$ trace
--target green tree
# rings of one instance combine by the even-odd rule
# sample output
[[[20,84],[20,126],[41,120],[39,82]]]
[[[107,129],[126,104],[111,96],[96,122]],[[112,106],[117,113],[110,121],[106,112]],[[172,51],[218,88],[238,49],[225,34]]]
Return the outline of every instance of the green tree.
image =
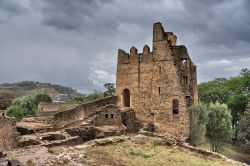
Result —
[[[212,149],[215,152],[219,152],[224,144],[226,142],[231,140],[233,133],[232,125],[231,120],[231,116],[230,112],[225,104],[221,104],[218,103],[214,104],[210,104],[208,110],[208,117],[207,130],[206,134],[210,141]]]
[[[106,83],[105,82],[104,87],[106,90],[104,93],[105,98],[107,96],[114,96],[115,94],[115,84],[113,83]]]
[[[246,109],[247,104],[249,100],[248,97],[248,96],[241,94],[238,94],[231,96],[228,101],[227,104],[228,106],[231,111],[232,119],[232,125],[234,129],[240,117],[241,116],[243,115]]]
[[[24,98],[19,98],[15,100],[12,104],[7,110],[7,115],[13,117],[14,117],[18,120],[22,119],[24,116],[29,115],[33,115],[35,114],[37,110],[37,106],[34,99],[30,97],[22,97]]]
[[[35,97],[35,101],[34,101],[37,106],[40,102],[52,102],[52,98],[48,95],[50,94],[44,93],[39,93],[41,94],[37,94]]]
[[[237,126],[236,127],[238,132],[237,133],[237,141],[242,148],[247,151],[250,152],[250,103],[249,101],[246,111],[244,113],[243,117],[242,115],[239,121]]]
[[[190,141],[191,145],[196,146],[201,144],[205,139],[206,127],[207,117],[207,113],[206,106],[200,103],[198,104],[193,105],[192,109],[191,124]]]

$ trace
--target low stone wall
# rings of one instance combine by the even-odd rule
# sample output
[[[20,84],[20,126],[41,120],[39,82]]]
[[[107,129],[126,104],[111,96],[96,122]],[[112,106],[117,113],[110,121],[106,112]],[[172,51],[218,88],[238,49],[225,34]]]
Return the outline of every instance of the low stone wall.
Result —
[[[121,112],[118,106],[116,105],[110,104],[112,105],[107,105],[99,109],[96,113],[96,115],[94,121],[94,125],[98,126],[109,125],[122,125],[121,118]]]
[[[92,115],[94,115],[99,108],[109,104],[113,104],[116,105],[117,103],[117,96],[111,96],[113,97],[109,97],[91,102],[84,104],[81,105],[73,109],[68,110],[57,113],[54,115],[53,126],[55,128],[61,128],[67,125],[71,124],[75,122],[80,121],[89,117]]]
[[[118,100],[117,96],[113,96],[111,97],[107,97],[102,99],[87,103],[82,105],[82,109],[84,110],[84,114],[85,118],[89,117],[94,114],[95,114],[96,110],[97,112],[99,108],[110,104],[117,105],[117,100]]]
[[[56,128],[61,128],[69,124],[72,124],[73,123],[84,119],[84,113],[81,107],[77,107],[74,109],[72,109],[60,112],[55,114],[54,116],[53,123],[53,127]]]
[[[43,102],[38,104],[38,108],[39,112],[48,112],[53,111],[51,112],[58,111],[60,107],[63,103],[52,103],[54,102],[44,103]]]
[[[0,117],[0,151],[6,151],[11,149],[15,147],[16,147],[16,143],[15,139],[18,134],[18,133],[16,129],[16,123],[15,119],[6,117]]]

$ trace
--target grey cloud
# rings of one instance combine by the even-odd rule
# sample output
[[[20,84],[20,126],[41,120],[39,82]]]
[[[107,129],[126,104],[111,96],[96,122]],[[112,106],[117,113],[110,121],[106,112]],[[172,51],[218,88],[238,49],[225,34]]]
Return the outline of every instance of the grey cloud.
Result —
[[[178,36],[178,43],[186,45],[189,51],[190,56],[198,67],[198,78],[199,82],[208,80],[221,76],[231,76],[239,73],[240,68],[249,67],[250,38],[249,33],[250,27],[249,13],[250,3],[246,0],[213,0],[209,1],[201,0],[182,0],[178,1],[172,0],[130,0],[128,1],[116,0],[7,0],[2,0],[0,3],[0,10],[19,17],[0,26],[0,83],[28,80],[57,83],[73,87],[84,92],[88,92],[94,89],[99,90],[104,82],[110,81],[114,81],[116,67],[117,49],[121,48],[128,52],[131,46],[136,46],[140,52],[144,44],[151,45],[152,39],[152,26],[154,22],[162,22],[166,31],[172,31]],[[25,15],[21,13],[29,9],[30,13]]]
[[[20,1],[16,0],[1,0],[0,3],[0,23],[6,22],[7,21],[14,16],[16,16],[24,13],[28,11],[28,10]]]

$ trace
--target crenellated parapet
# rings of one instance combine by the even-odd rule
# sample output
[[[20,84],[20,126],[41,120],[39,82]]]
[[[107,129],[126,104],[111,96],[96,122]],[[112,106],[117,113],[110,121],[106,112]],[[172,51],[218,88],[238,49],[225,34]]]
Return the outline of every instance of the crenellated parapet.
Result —
[[[151,51],[150,53],[150,49],[148,45],[145,45],[143,48],[143,53],[138,53],[138,52],[137,48],[133,47],[130,49],[130,53],[128,53],[121,49],[118,50],[118,64],[136,64],[146,62],[153,62],[153,55]]]

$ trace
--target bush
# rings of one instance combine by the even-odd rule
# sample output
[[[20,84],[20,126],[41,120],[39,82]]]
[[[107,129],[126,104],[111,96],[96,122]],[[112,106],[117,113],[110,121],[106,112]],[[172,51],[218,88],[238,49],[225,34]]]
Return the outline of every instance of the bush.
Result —
[[[238,132],[237,133],[237,140],[239,144],[242,148],[243,149],[246,151],[250,152],[250,101],[247,107],[247,110],[245,111],[243,116],[241,117],[237,126],[236,127]]]
[[[14,117],[18,120],[22,119],[24,116],[29,115],[33,115],[35,114],[37,110],[37,106],[34,99],[30,97],[24,97],[22,98],[16,99],[12,104],[7,110],[7,115],[13,117]]]
[[[35,104],[37,105],[41,102],[52,102],[52,98],[46,93],[39,93],[41,94],[37,94],[35,97]]]
[[[206,134],[210,141],[212,148],[213,151],[215,152],[219,152],[224,144],[226,142],[230,141],[232,137],[233,133],[232,125],[231,120],[232,118],[230,112],[225,104],[221,104],[218,103],[214,104],[210,104],[208,110],[208,117],[207,130]]]
[[[195,147],[199,145],[205,141],[206,126],[207,118],[207,111],[205,106],[201,104],[194,104],[192,108],[191,125],[190,140],[190,144]]]

